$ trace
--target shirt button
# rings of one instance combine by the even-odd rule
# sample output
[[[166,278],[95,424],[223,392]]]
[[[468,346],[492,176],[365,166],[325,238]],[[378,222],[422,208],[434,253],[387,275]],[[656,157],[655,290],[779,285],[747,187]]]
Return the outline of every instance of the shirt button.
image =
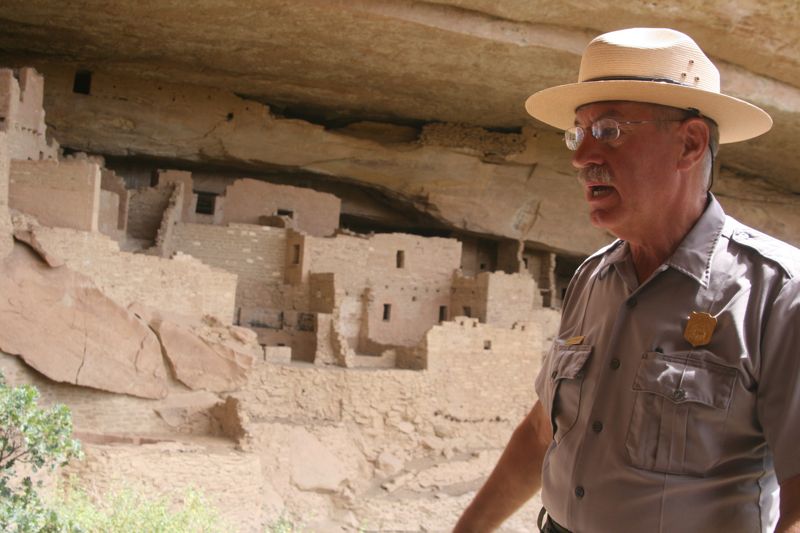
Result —
[[[558,372],[554,370],[551,374],[551,378],[554,379],[557,377],[558,373]]]
[[[602,422],[598,421],[594,421],[592,425],[592,429],[595,433],[599,433],[603,430],[603,426]]]
[[[581,498],[585,495],[585,491],[583,487],[581,486],[577,486],[575,489],[574,494],[575,492],[576,497]]]
[[[636,298],[634,296],[626,301],[626,306],[629,308],[634,308],[637,304],[638,303]]]
[[[616,358],[613,358],[610,363],[610,368],[613,370],[617,370],[620,366],[620,360]]]
[[[673,393],[673,398],[676,400],[683,400],[686,396],[686,394],[685,390],[681,389],[676,389]]]

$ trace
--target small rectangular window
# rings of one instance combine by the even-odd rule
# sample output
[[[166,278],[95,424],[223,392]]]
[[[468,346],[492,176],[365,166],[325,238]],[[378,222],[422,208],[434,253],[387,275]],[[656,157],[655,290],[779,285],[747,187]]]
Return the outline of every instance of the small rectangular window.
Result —
[[[293,255],[292,264],[297,265],[300,263],[300,245],[298,244],[294,244],[293,247]]]
[[[492,344],[491,340],[485,340],[484,343],[484,350],[491,350]]]
[[[404,268],[404,251],[402,250],[398,250],[396,254],[396,267],[399,268]]]
[[[383,307],[383,320],[386,321],[390,321],[391,315],[391,304],[384,304]]]
[[[278,209],[277,211],[277,215],[280,216],[285,216],[291,219],[291,217],[292,219],[294,214],[293,210],[285,209]]]
[[[463,309],[463,315],[467,317],[472,317],[471,308],[470,306],[464,306]]]
[[[448,312],[447,306],[440,306],[439,309],[439,321],[442,322],[447,320],[448,318],[447,314],[448,316],[447,310]]]
[[[194,191],[197,197],[196,213],[201,214],[213,215],[215,211],[215,200],[217,195],[216,193],[212,193],[200,191]]]
[[[78,70],[75,74],[73,86],[73,93],[79,94],[90,95],[91,91],[92,75],[91,71],[82,70]]]

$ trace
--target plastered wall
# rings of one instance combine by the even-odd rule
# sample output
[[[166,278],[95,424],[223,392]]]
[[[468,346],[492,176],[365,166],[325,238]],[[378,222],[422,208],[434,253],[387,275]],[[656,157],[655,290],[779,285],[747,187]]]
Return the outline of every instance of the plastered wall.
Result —
[[[124,306],[139,302],[164,311],[193,316],[213,315],[229,325],[233,320],[236,285],[236,275],[203,264],[197,259],[181,254],[170,260],[148,255],[120,252],[118,243],[101,233],[91,233],[59,228],[38,228],[35,236],[49,252],[63,259],[67,266],[90,277],[105,294]]]
[[[304,188],[274,184],[252,179],[240,179],[226,189],[222,224],[234,223],[259,224],[259,217],[282,214],[290,212],[294,227],[310,235],[319,236],[332,235],[338,227],[341,202],[336,196]]]
[[[9,192],[9,206],[37,218],[41,224],[48,226],[70,228],[93,232],[99,231],[100,190],[101,175],[99,165],[90,161],[77,159],[66,161],[40,161],[12,160],[10,167]]]
[[[0,259],[6,256],[11,250],[13,245],[12,236],[12,229],[8,206],[8,192],[10,164],[7,140],[7,134],[0,130]]]
[[[116,240],[120,238],[118,226],[119,225],[120,203],[120,198],[117,193],[101,189],[100,194],[100,202],[98,218],[98,228],[100,232]]]

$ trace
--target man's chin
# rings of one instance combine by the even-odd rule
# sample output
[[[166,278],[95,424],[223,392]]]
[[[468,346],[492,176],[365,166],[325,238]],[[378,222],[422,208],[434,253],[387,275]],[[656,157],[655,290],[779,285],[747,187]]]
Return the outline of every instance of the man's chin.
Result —
[[[592,226],[598,229],[603,230],[615,236],[618,236],[615,230],[616,226],[616,218],[612,214],[605,210],[598,209],[590,212],[590,222]]]

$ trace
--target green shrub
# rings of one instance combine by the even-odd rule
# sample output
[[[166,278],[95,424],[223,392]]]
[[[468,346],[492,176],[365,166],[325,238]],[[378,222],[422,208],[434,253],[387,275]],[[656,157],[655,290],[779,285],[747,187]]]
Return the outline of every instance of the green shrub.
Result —
[[[72,458],[81,456],[80,443],[72,438],[72,423],[69,408],[60,404],[45,410],[38,406],[39,393],[34,387],[27,385],[9,388],[0,372],[0,528],[7,532],[20,533],[69,531],[68,527],[61,523],[57,514],[45,506],[37,491],[42,482],[33,483],[30,475],[17,475],[19,465],[27,468],[31,474],[43,470],[52,470],[66,463]]]
[[[107,494],[99,501],[95,501],[83,490],[73,485],[60,491],[53,504],[59,518],[77,531],[89,533],[121,533],[138,532],[159,533],[207,533],[226,532],[231,530],[223,525],[217,511],[199,491],[189,489],[183,496],[183,503],[179,506],[173,506],[167,496],[149,497],[134,489],[127,488]]]

